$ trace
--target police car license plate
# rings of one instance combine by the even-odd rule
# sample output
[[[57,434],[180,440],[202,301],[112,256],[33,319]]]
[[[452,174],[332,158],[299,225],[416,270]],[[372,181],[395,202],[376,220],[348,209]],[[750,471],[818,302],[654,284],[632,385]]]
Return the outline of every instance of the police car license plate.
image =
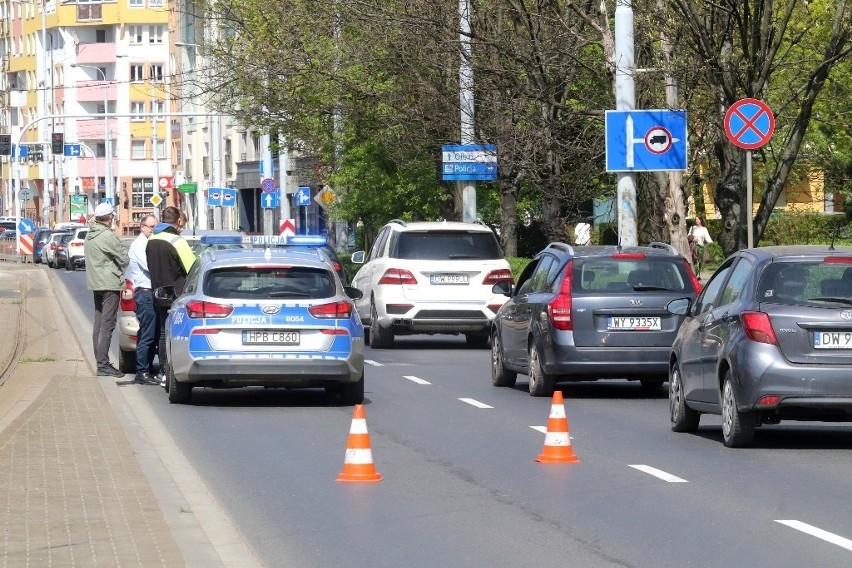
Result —
[[[453,284],[460,284],[462,285],[469,284],[469,275],[465,274],[454,274],[449,273],[445,274],[434,274],[430,275],[430,283],[434,285]]]
[[[831,332],[817,331],[814,335],[814,349],[852,349],[852,332]]]
[[[300,331],[286,331],[258,330],[250,331],[244,330],[242,334],[243,345],[298,345],[300,341]]]
[[[660,317],[644,317],[637,316],[633,317],[609,317],[607,323],[607,329],[611,330],[656,331],[661,330],[661,322]]]

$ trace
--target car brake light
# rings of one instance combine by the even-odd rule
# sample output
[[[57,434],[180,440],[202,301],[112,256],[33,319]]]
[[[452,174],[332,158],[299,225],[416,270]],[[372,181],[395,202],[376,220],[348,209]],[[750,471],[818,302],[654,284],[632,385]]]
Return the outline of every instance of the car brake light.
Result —
[[[390,268],[385,271],[378,283],[383,284],[399,285],[408,284],[417,284],[417,280],[410,271],[403,269]]]
[[[777,338],[771,324],[770,318],[766,313],[760,312],[744,312],[740,315],[745,334],[750,339],[754,341],[774,345],[778,345]]]
[[[773,408],[778,406],[782,399],[782,397],[778,395],[763,395],[755,404],[755,408]]]
[[[572,296],[573,260],[567,264],[565,276],[561,284],[559,292],[554,299],[549,302],[547,308],[549,317],[554,328],[561,330],[573,330],[572,311]]]
[[[508,281],[514,285],[514,279],[511,270],[507,269],[497,269],[489,272],[485,277],[483,281],[483,285],[493,285],[499,282],[504,281]]]
[[[611,258],[618,260],[638,260],[645,259],[646,255],[643,253],[614,253]]]
[[[685,266],[696,295],[700,293],[702,289],[702,285],[695,274],[689,262],[685,259],[683,260]]]
[[[125,289],[121,291],[120,300],[120,311],[135,311],[135,302],[133,292],[133,287],[131,281],[126,280],[125,285]]]
[[[186,303],[186,309],[188,317],[193,318],[222,318],[227,317],[233,312],[233,307],[229,305],[219,304],[205,301],[193,300]]]
[[[348,335],[348,330],[341,328],[325,328],[321,330],[321,334],[328,335]]]
[[[307,311],[315,318],[325,318],[348,319],[351,315],[352,306],[349,302],[341,301],[339,302],[310,306]]]
[[[852,264],[852,257],[833,256],[831,257],[825,257],[823,260],[824,263],[829,264]]]

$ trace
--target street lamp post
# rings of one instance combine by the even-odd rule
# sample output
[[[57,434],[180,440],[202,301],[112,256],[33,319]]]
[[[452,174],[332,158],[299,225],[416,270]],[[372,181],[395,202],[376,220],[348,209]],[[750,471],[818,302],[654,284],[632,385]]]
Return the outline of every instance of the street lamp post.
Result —
[[[105,188],[106,198],[109,203],[113,205],[112,176],[112,160],[111,143],[108,122],[108,85],[105,73],[101,68],[94,66],[75,63],[70,63],[71,67],[95,69],[103,77],[104,85],[104,139],[106,159],[105,170]],[[96,181],[96,190],[97,188],[97,179]]]

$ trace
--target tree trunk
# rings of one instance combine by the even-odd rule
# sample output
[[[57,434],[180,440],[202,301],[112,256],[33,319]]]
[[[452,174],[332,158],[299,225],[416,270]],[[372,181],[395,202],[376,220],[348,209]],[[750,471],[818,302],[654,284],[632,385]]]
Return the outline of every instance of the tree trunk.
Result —
[[[510,257],[517,257],[518,231],[517,198],[517,187],[508,181],[500,181],[500,240],[505,256]]]

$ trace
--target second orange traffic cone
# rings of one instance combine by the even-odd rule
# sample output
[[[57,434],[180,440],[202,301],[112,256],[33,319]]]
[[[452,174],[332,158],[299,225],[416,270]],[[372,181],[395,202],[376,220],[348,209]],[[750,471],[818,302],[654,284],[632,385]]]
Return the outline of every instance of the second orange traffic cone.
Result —
[[[580,462],[571,445],[569,428],[564,406],[562,391],[556,390],[553,396],[551,409],[548,421],[546,436],[542,453],[535,460],[544,463],[565,463]]]
[[[337,481],[344,482],[377,482],[383,479],[381,475],[376,470],[373,462],[369,435],[367,430],[365,413],[363,405],[357,404],[354,409],[345,455],[343,470],[337,477]]]

